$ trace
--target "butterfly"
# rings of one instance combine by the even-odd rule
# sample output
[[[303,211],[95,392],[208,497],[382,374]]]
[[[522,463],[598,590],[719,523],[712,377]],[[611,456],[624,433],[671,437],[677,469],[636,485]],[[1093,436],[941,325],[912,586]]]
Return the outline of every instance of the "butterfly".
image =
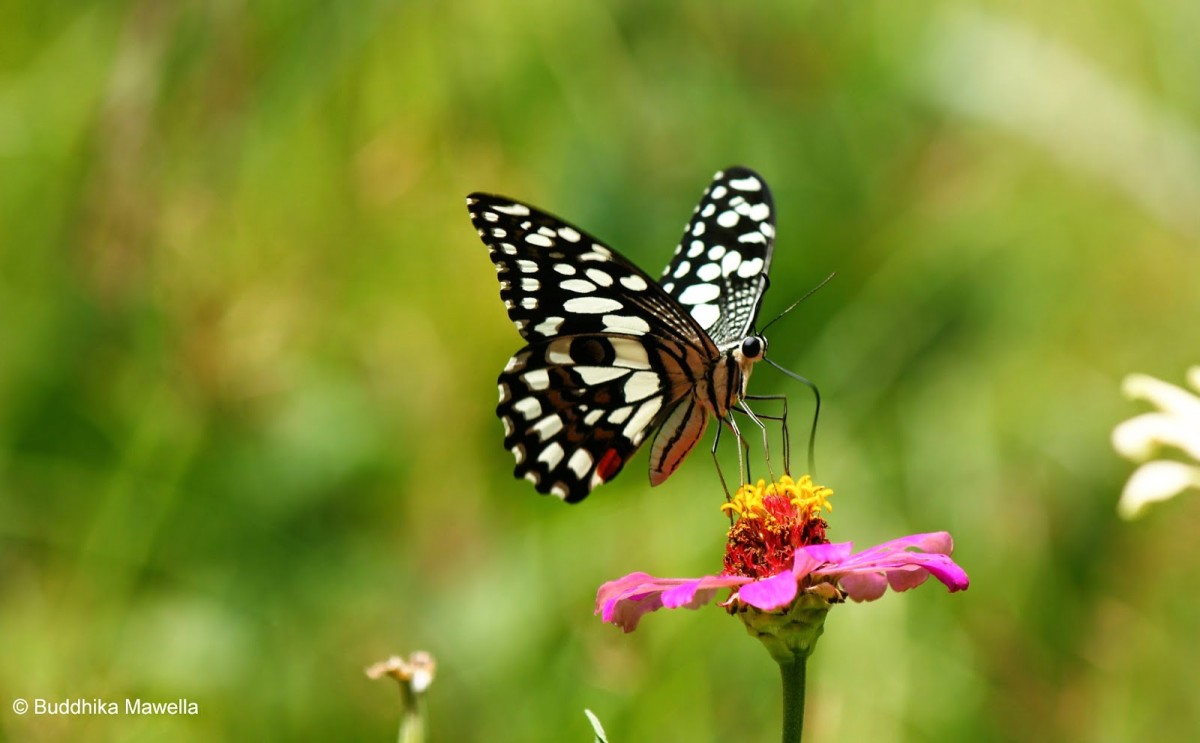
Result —
[[[500,294],[509,316],[528,345],[513,354],[500,376],[497,414],[505,427],[504,443],[517,460],[513,475],[530,480],[539,492],[577,503],[601,484],[614,478],[651,432],[657,430],[650,451],[650,483],[655,486],[670,477],[705,433],[710,415],[733,424],[729,412],[744,398],[752,366],[766,355],[766,338],[751,332],[766,288],[775,232],[773,200],[761,176],[742,166],[718,171],[696,207],[671,261],[657,282],[614,249],[575,226],[530,205],[501,196],[475,192],[466,198],[471,221],[489,251],[500,281]]]

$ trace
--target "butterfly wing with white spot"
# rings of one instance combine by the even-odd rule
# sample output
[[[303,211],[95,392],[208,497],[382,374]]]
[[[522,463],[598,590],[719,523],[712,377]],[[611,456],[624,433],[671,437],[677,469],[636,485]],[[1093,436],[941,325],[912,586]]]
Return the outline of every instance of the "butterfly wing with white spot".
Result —
[[[753,171],[743,167],[732,167],[717,173],[697,206],[671,261],[660,280],[663,289],[685,308],[719,348],[741,341],[753,325],[767,281],[775,231],[774,205],[765,181]]]
[[[651,431],[660,426],[680,400],[688,397],[692,385],[682,370],[679,359],[695,353],[655,338],[604,334],[584,334],[535,341],[514,355],[498,380],[500,396],[497,412],[505,427],[505,445],[516,458],[515,475],[530,480],[540,492],[554,494],[569,502],[581,501],[594,487],[615,477]]]
[[[516,459],[515,475],[531,480],[538,490],[573,502],[583,499],[593,488],[615,476],[646,438],[694,388],[694,379],[716,361],[720,353],[692,316],[647,275],[615,251],[580,229],[529,205],[499,196],[477,193],[467,197],[470,215],[496,266],[507,313],[529,344],[512,357],[498,381],[500,397],[496,412],[505,426],[505,443]]]
[[[656,282],[619,253],[587,233],[554,216],[523,203],[499,196],[474,192],[467,199],[471,220],[489,251],[501,284],[501,297],[514,324],[527,342],[572,334],[615,333],[641,336],[651,332],[681,342],[704,347],[708,338],[692,318]]]

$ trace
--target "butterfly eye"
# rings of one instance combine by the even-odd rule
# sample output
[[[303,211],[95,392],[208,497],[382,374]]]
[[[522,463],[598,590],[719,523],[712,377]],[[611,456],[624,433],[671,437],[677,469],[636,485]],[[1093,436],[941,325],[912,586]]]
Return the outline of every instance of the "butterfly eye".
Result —
[[[748,359],[757,359],[764,353],[766,345],[765,339],[759,336],[750,336],[743,339],[741,351],[743,356]]]

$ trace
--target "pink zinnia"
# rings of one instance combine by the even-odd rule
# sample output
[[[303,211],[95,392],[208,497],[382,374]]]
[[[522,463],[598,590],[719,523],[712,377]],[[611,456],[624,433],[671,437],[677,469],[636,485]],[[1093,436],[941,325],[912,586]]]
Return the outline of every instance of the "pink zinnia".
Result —
[[[755,616],[819,612],[816,634],[829,606],[848,597],[858,602],[880,598],[888,586],[897,592],[918,586],[932,575],[952,592],[968,588],[968,576],[950,557],[954,545],[948,532],[936,532],[906,536],[854,554],[851,542],[829,543],[825,537],[826,523],[819,513],[829,508],[830,489],[814,485],[807,474],[797,482],[787,475],[772,484],[745,485],[723,509],[737,517],[729,531],[723,571],[717,575],[682,579],[658,578],[639,571],[602,585],[598,591],[596,609],[603,619],[632,632],[644,614],[663,608],[696,608],[710,601],[720,589],[734,589],[723,605],[741,616],[753,632]]]

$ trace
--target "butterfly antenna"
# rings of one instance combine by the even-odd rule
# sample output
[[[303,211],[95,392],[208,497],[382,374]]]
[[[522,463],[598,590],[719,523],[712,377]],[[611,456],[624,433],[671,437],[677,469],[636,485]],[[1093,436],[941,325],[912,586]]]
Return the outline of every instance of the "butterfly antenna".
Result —
[[[819,283],[790,305],[765,325],[759,332],[764,333],[773,324],[791,311],[802,302],[804,301],[832,280],[837,275],[834,271]]]
[[[815,466],[815,440],[821,404],[821,399],[818,387],[810,380],[785,368],[771,359],[763,357],[769,364],[786,375],[810,388],[814,395],[815,401],[815,406],[807,449],[808,459],[808,471],[811,476],[816,477]]]

